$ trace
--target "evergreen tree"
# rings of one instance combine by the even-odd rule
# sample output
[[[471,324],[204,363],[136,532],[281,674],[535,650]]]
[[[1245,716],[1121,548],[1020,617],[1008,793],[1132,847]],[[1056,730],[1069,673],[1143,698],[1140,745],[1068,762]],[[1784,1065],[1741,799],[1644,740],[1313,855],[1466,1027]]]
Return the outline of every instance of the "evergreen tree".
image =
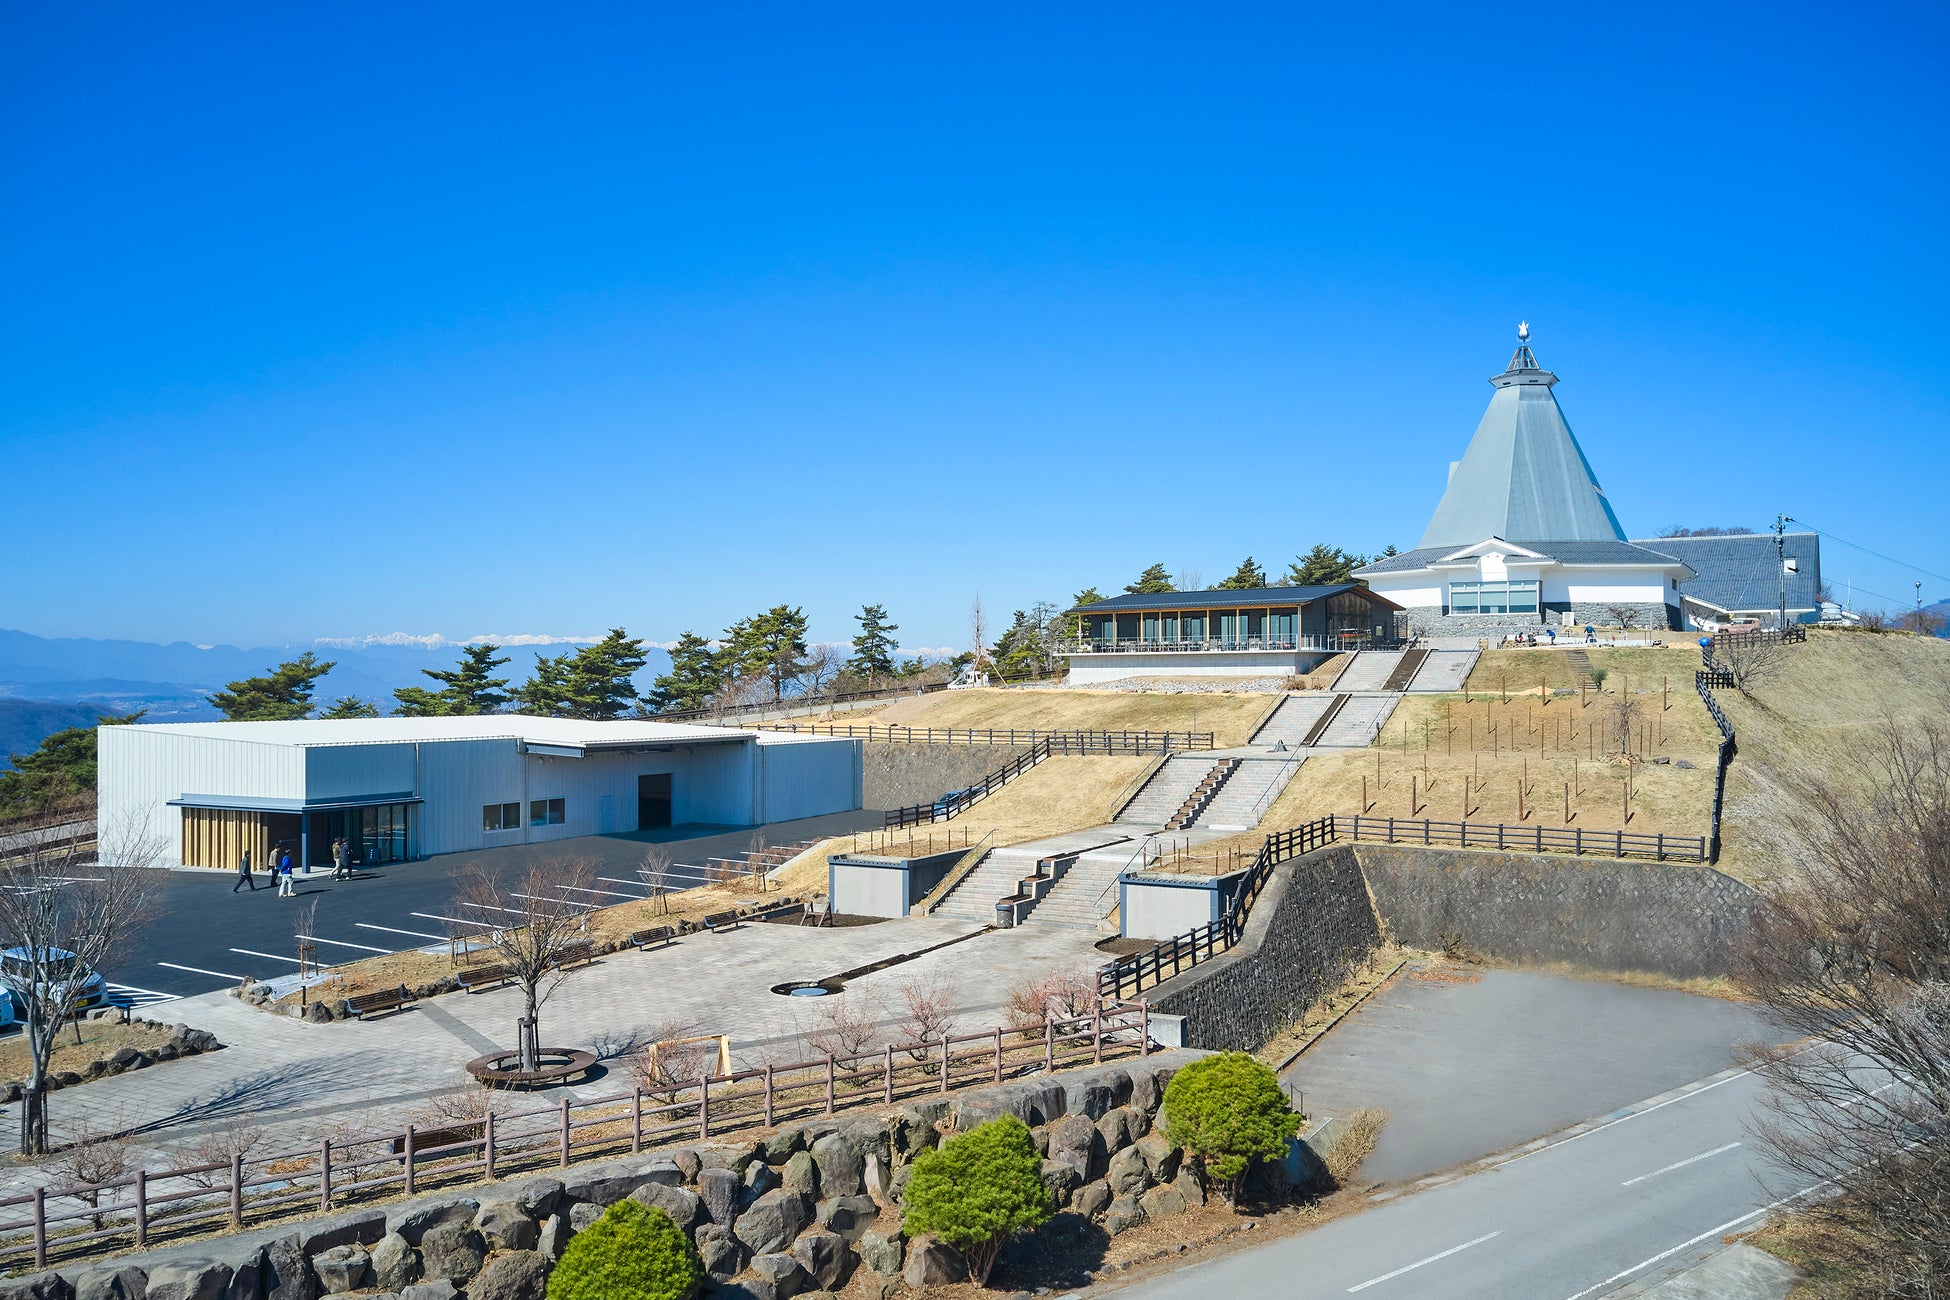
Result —
[[[703,709],[723,684],[725,675],[722,657],[706,638],[685,630],[671,649],[671,671],[656,678],[647,700],[655,711],[675,711]]]
[[[1154,563],[1144,570],[1133,584],[1127,585],[1124,589],[1126,593],[1137,594],[1168,593],[1176,590],[1163,563]]]
[[[302,719],[310,715],[316,682],[336,665],[331,661],[320,662],[309,650],[297,659],[281,664],[269,674],[229,683],[226,690],[216,692],[206,698],[231,721]]]
[[[0,773],[0,819],[48,812],[67,804],[94,800],[97,776],[97,733],[94,727],[72,727],[48,735],[32,753],[8,755],[12,770]],[[100,716],[99,725],[125,725],[135,723],[145,711],[130,714]]]
[[[354,696],[346,696],[334,701],[330,707],[319,715],[323,719],[337,720],[375,718],[381,716],[377,706],[371,702]]]
[[[553,657],[538,656],[534,675],[516,692],[522,712],[533,715],[612,721],[622,716],[637,696],[632,677],[648,660],[642,641],[627,637],[623,629],[612,629],[601,642]]]
[[[533,716],[556,717],[574,717],[574,702],[570,686],[570,652],[552,657],[538,655],[531,677],[515,692],[519,712]]]
[[[1296,558],[1290,566],[1287,578],[1290,585],[1303,586],[1339,585],[1353,581],[1353,571],[1365,563],[1365,557],[1344,551],[1325,543],[1318,543],[1304,556]]]
[[[901,1228],[910,1235],[934,1234],[965,1257],[971,1278],[978,1286],[986,1286],[999,1253],[1014,1236],[1040,1228],[1051,1216],[1051,1195],[1042,1178],[1042,1162],[1029,1129],[1017,1116],[1005,1114],[949,1139],[915,1157],[902,1209]]]
[[[399,688],[394,693],[398,716],[457,716],[493,713],[512,701],[506,690],[508,679],[493,676],[493,670],[511,661],[505,657],[496,657],[497,646],[490,643],[466,646],[456,667],[453,671],[423,669],[422,674],[442,684],[438,691],[417,687]]]
[[[1219,583],[1216,589],[1227,590],[1263,588],[1268,585],[1266,572],[1249,555],[1241,564],[1234,574]]]
[[[1066,627],[1068,638],[1075,641],[1080,641],[1084,638],[1086,627],[1084,615],[1073,613],[1067,616]],[[1072,600],[1072,610],[1102,601],[1105,597],[1092,585],[1077,593]]]
[[[784,686],[798,677],[803,670],[808,622],[802,608],[781,605],[737,622],[725,631],[724,650],[732,677],[747,677],[761,675],[771,683],[774,701],[782,699]]]
[[[855,617],[862,631],[853,639],[854,655],[847,665],[847,670],[866,676],[870,690],[876,677],[895,675],[896,669],[894,654],[898,647],[892,635],[899,627],[888,621],[884,605],[869,604]]]

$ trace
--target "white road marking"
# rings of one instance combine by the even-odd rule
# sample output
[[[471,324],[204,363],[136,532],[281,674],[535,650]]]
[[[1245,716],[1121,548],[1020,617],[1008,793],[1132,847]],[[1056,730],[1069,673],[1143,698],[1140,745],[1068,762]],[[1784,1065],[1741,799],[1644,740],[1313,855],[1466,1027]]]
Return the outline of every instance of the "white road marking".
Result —
[[[372,953],[390,955],[394,950],[374,946],[327,939],[316,936],[301,936],[312,942],[357,949]]]
[[[167,968],[210,976],[236,982],[242,981],[250,977],[179,965],[166,962],[158,962],[157,965]]]
[[[1555,1150],[1583,1138],[1608,1131],[1618,1125],[1651,1113],[1666,1106],[1689,1100],[1724,1085],[1756,1073],[1752,1069],[1746,1070],[1635,1112],[1547,1145],[1522,1154],[1502,1163],[1499,1168],[1507,1167],[1533,1155]]]
[[[1826,1184],[1816,1184],[1722,1224],[1627,1269],[1621,1271],[1595,1285],[1568,1298],[1568,1300],[1578,1300],[1594,1294],[1631,1275],[1660,1262],[1680,1252],[1713,1238],[1769,1212],[1779,1206],[1815,1191]]]
[[[612,897],[619,897],[635,899],[640,899],[642,895],[628,894],[617,891],[568,886],[557,886],[560,890],[575,892],[583,892]]]
[[[526,913],[518,909],[507,908],[496,905],[461,901],[459,905],[486,910],[494,910],[517,916],[525,915]],[[480,922],[465,922],[475,924],[484,924]],[[427,915],[415,913],[414,915]],[[436,919],[448,919],[446,918],[432,918]]]
[[[1501,1234],[1498,1230],[1433,1255],[1383,1275],[1347,1288],[1348,1293],[1355,1293],[1377,1284],[1384,1282],[1492,1239]]]
[[[249,950],[238,949],[233,947],[229,951],[243,955],[250,955],[264,959],[280,961],[292,964],[304,965],[299,959]]]
[[[1623,1182],[1621,1186],[1631,1186],[1666,1173],[1682,1168],[1742,1146],[1742,1142],[1734,1141],[1712,1150],[1666,1166],[1659,1169]]]
[[[558,903],[587,910],[594,910],[599,905],[583,903],[577,901],[564,899],[556,899],[543,896],[536,896],[517,892],[510,895],[514,897],[554,904]]]
[[[408,915],[425,919],[439,920],[447,923],[478,926],[493,928],[491,923],[468,919],[454,918],[431,914],[413,912]],[[444,939],[450,936],[439,936]]]
[[[133,1006],[137,1003],[126,995],[138,995],[143,1001],[140,1005],[146,1005],[179,999],[181,995],[160,992],[118,983],[109,983],[107,986],[111,993],[124,996]]]
[[[435,935],[399,929],[366,923],[354,923],[356,928],[363,928],[382,932],[398,934],[426,939],[444,941],[451,937],[446,935]]]

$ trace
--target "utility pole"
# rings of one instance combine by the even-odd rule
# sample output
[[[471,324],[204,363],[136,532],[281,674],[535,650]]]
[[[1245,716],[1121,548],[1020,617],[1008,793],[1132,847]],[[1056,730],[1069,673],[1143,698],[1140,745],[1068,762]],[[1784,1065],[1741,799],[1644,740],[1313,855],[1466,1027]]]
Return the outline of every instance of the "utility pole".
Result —
[[[1787,623],[1787,615],[1785,585],[1784,533],[1786,524],[1792,520],[1783,514],[1777,514],[1776,532],[1777,536],[1777,573],[1779,596],[1779,610],[1777,630],[1784,631]]]
[[[1915,635],[1920,638],[1923,634],[1923,626],[1921,596],[1921,585],[1920,580],[1915,583],[1916,594],[1915,601]]]

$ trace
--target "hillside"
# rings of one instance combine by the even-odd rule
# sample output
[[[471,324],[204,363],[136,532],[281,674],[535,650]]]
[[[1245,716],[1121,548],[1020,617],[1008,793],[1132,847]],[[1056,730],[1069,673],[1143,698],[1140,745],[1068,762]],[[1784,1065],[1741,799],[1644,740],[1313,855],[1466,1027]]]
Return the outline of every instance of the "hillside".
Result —
[[[898,700],[883,709],[837,714],[830,720],[841,723],[871,723],[915,727],[1187,731],[1212,732],[1219,747],[1243,744],[1273,704],[1274,696],[1261,693],[1183,694],[983,688],[941,692]]]
[[[9,755],[32,753],[43,739],[56,732],[76,727],[93,726],[106,710],[90,705],[0,698],[0,772],[10,768]]]

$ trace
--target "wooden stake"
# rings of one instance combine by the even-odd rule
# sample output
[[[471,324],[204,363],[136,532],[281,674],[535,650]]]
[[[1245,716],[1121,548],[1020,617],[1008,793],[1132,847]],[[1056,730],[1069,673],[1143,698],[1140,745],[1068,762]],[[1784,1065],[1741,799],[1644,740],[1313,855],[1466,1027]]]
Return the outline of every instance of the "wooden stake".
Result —
[[[1409,816],[1414,817],[1419,811],[1418,781],[1416,776],[1411,775],[1411,794]]]
[[[1564,786],[1564,824],[1569,825],[1571,820],[1570,805],[1570,786],[1568,782]]]

